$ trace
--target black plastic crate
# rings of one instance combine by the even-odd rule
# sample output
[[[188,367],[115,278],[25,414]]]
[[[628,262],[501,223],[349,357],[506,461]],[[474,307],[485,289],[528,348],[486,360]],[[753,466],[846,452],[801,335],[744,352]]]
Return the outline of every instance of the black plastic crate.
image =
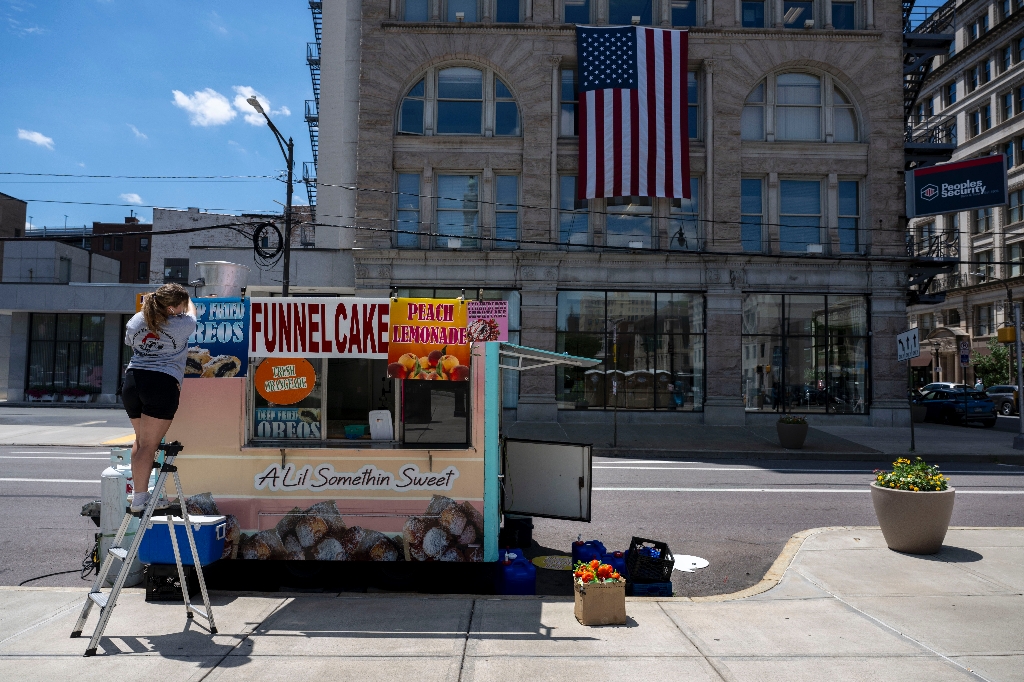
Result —
[[[145,602],[163,601],[172,601],[183,602],[181,584],[176,564],[149,564],[144,566],[144,582],[146,590]],[[183,566],[189,595],[191,598],[200,592],[194,566]]]
[[[671,597],[673,594],[673,587],[671,582],[660,582],[658,583],[627,583],[626,590],[627,596],[644,597]]]
[[[671,582],[672,571],[674,567],[674,558],[666,543],[640,538],[634,536],[631,541],[627,561],[628,580],[632,583],[660,583]],[[658,559],[639,552],[641,547],[649,547],[660,551]]]

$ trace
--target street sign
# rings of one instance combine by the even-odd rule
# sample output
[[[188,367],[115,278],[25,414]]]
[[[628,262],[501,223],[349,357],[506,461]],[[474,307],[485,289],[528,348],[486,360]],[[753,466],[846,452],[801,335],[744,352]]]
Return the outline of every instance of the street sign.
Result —
[[[920,356],[920,350],[918,329],[915,328],[902,333],[897,336],[897,351],[898,361],[903,361],[912,359]]]
[[[966,340],[961,340],[959,344],[960,364],[965,367],[969,366],[970,362],[970,342]]]
[[[966,161],[936,165],[910,171],[905,174],[907,210],[908,217],[927,216],[1001,205],[1007,202],[1007,176],[1004,155],[990,155]]]

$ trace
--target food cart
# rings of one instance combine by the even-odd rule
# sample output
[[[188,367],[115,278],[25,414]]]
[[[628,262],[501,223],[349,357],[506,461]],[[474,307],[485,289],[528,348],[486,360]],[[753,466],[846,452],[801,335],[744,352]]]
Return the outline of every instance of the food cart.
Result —
[[[334,297],[198,299],[199,327],[189,346],[189,361],[178,413],[166,439],[185,445],[177,463],[192,512],[228,514],[229,528],[224,558],[237,561],[497,562],[498,535],[503,513],[590,520],[591,459],[589,446],[503,439],[500,432],[501,373],[557,364],[591,367],[598,361],[492,341],[473,341],[473,333],[499,337],[499,324],[468,321],[465,300]]]

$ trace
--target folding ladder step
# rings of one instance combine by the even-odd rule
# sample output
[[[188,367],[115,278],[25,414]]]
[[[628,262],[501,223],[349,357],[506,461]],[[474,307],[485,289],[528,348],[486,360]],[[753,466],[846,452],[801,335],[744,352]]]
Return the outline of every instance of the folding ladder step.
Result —
[[[108,554],[109,554],[123,560],[127,558],[128,551],[126,548],[116,547],[112,547],[108,548]]]
[[[196,614],[202,617],[208,621],[210,620],[210,616],[206,613],[193,605],[191,610]]]
[[[89,594],[89,598],[96,604],[101,608],[105,608],[108,602],[109,594],[102,593],[98,592],[94,592]]]

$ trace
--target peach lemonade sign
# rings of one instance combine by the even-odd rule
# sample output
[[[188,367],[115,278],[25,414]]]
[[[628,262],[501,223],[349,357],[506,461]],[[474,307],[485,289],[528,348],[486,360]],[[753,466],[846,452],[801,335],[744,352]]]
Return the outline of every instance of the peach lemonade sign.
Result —
[[[399,298],[390,304],[390,334],[388,346],[388,375],[393,378],[428,380],[442,380],[465,381],[469,379],[470,347],[467,337],[467,307],[465,301],[457,299],[427,299]]]

